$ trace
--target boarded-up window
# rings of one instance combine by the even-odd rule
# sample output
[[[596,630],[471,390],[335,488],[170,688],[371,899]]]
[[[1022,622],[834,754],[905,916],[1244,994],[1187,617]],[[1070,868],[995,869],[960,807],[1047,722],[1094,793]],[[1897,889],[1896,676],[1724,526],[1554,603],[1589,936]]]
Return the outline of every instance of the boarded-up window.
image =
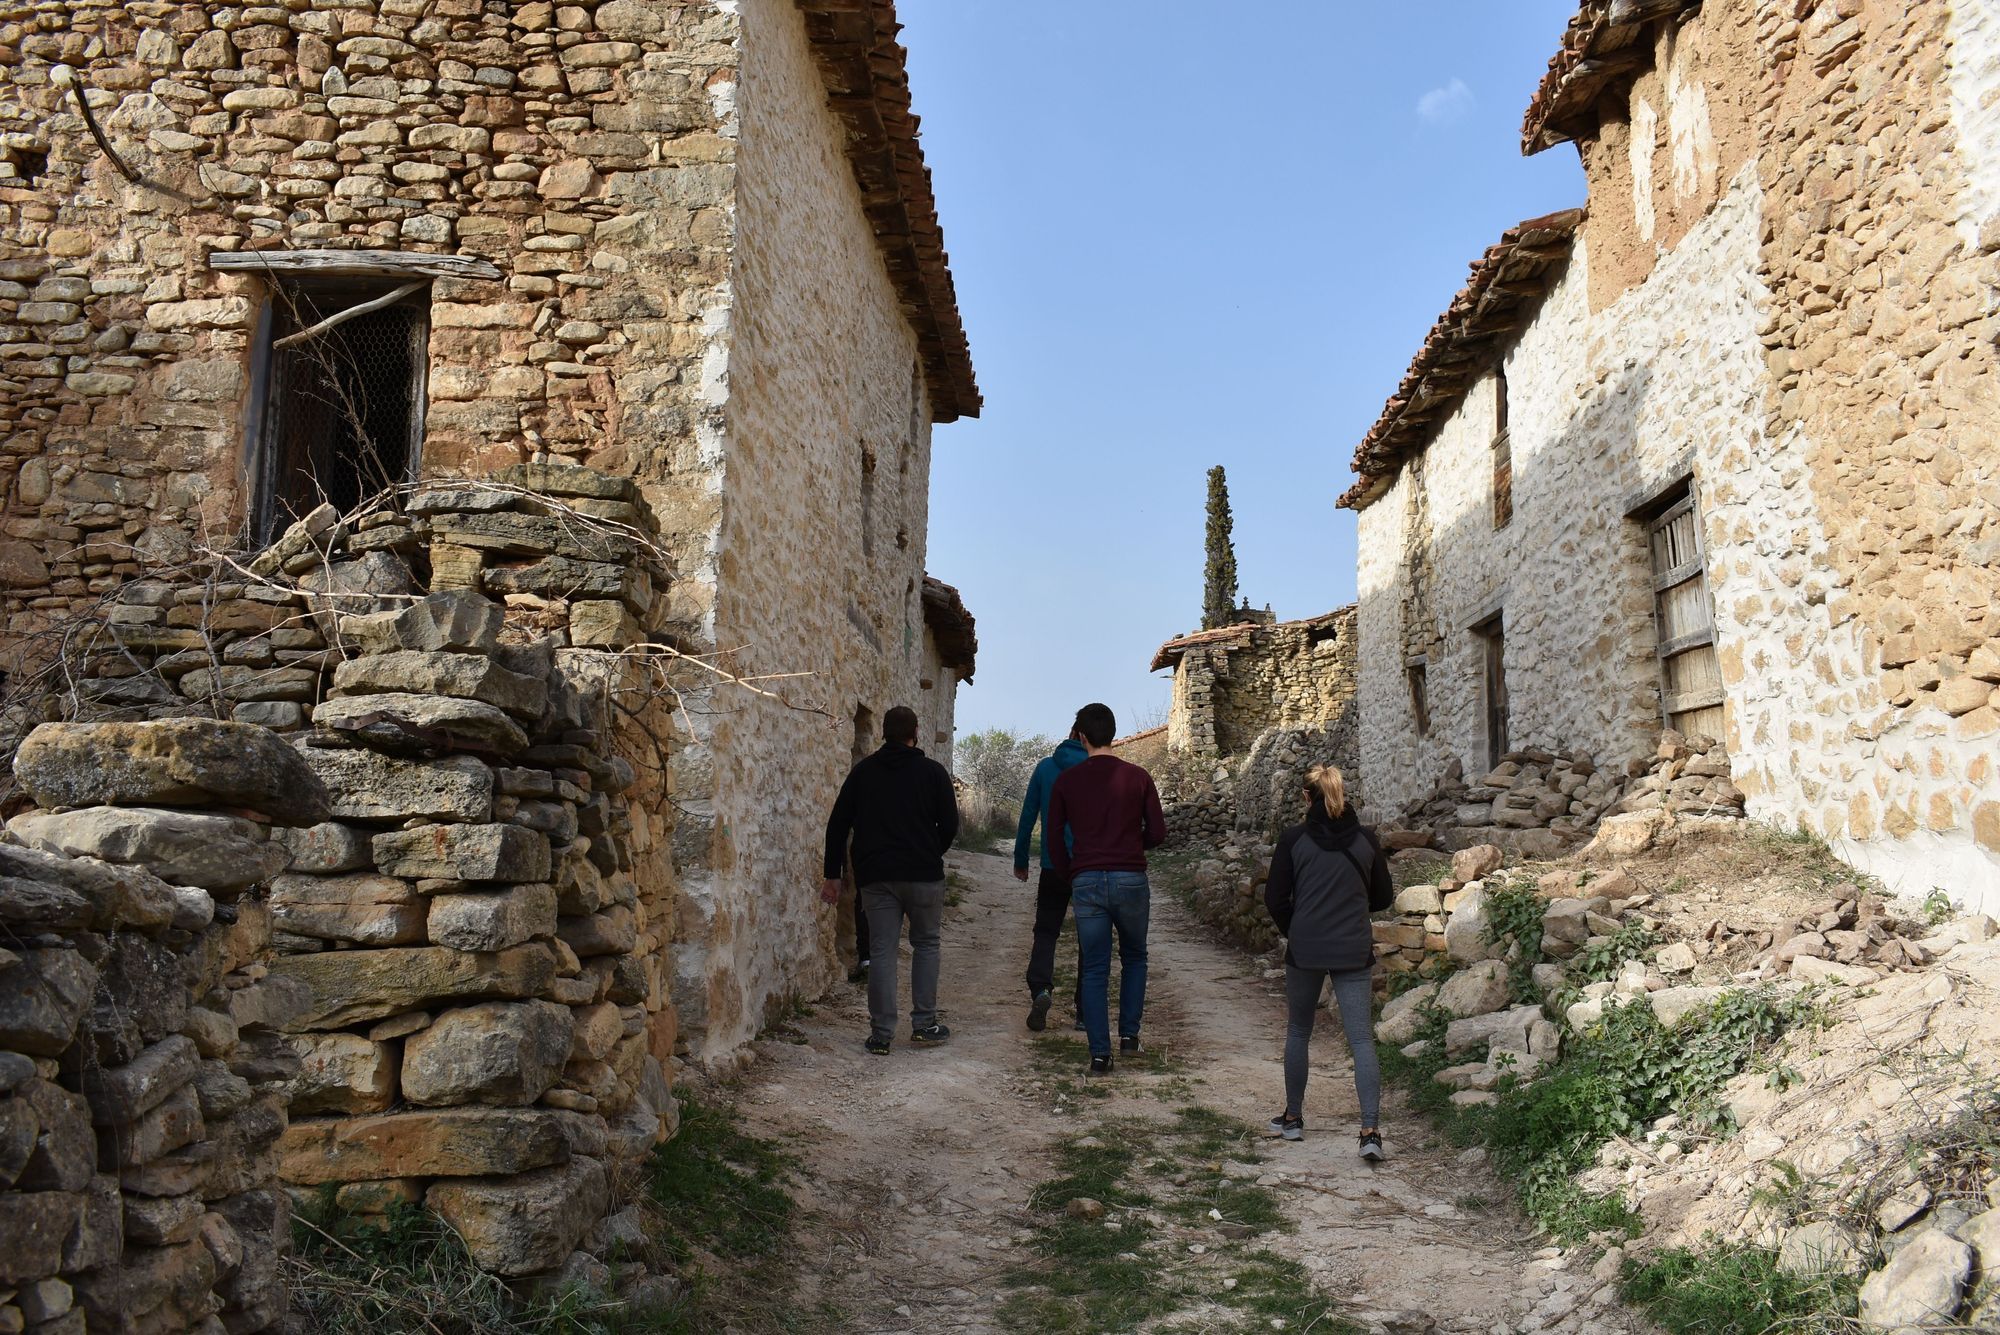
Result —
[[[1498,765],[1510,749],[1508,693],[1505,672],[1505,650],[1502,618],[1497,615],[1473,628],[1481,643],[1484,679],[1482,693],[1486,722],[1488,761],[1489,767]]]
[[[1419,736],[1427,735],[1430,722],[1427,695],[1427,663],[1421,659],[1407,665],[1406,671],[1411,712],[1416,731]]]
[[[427,288],[334,325],[291,347],[276,344],[332,316],[385,295],[399,285],[387,279],[377,283],[284,282],[272,305],[262,359],[267,375],[257,464],[255,518],[260,540],[268,542],[294,520],[325,501],[346,513],[368,497],[412,479],[420,452],[426,401],[429,304]]]
[[[1723,691],[1714,641],[1712,605],[1706,580],[1699,514],[1691,484],[1686,484],[1647,525],[1664,722],[1686,735],[1699,734],[1720,738],[1723,732]]]
[[[1509,525],[1513,511],[1512,495],[1513,479],[1509,417],[1509,389],[1503,366],[1496,368],[1496,428],[1492,443],[1493,493],[1492,506],[1493,526],[1496,530]]]

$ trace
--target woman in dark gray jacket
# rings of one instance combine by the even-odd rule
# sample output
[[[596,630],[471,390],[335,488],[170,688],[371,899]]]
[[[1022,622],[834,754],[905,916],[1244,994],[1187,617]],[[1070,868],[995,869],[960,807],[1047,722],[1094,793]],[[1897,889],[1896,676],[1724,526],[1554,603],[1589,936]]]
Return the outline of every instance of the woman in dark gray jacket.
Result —
[[[1284,1112],[1270,1121],[1271,1129],[1287,1140],[1303,1140],[1302,1103],[1307,1079],[1310,1038],[1325,980],[1330,977],[1353,1060],[1361,1115],[1360,1154],[1372,1162],[1384,1157],[1379,1127],[1380,1077],[1374,1042],[1371,990],[1374,955],[1370,914],[1390,907],[1394,892],[1387,861],[1373,832],[1363,827],[1347,803],[1343,775],[1334,766],[1316,766],[1308,774],[1304,790],[1309,803],[1306,823],[1286,829],[1277,843],[1266,884],[1265,905],[1286,941],[1285,972],[1289,1014],[1284,1059],[1286,1102]]]

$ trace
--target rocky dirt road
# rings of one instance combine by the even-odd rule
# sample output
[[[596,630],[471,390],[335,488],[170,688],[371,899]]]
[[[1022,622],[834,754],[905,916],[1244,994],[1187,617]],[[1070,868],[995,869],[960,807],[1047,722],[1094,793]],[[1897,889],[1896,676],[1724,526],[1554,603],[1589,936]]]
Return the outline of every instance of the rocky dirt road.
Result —
[[[1210,942],[1168,895],[1155,892],[1145,1041],[1153,1057],[1086,1087],[1080,1048],[1065,1031],[1036,1037],[1025,1030],[1024,966],[1034,897],[1001,858],[959,853],[952,859],[963,900],[947,914],[941,1008],[954,1036],[945,1049],[914,1050],[901,1040],[887,1059],[862,1052],[867,1017],[860,987],[846,988],[760,1044],[757,1061],[733,1095],[747,1131],[781,1146],[799,1160],[798,1310],[838,1311],[837,1328],[857,1332],[969,1332],[1090,1328],[1108,1317],[1070,1326],[1019,1297],[1047,1261],[1032,1245],[1051,1216],[1030,1206],[1032,1190],[1057,1174],[1067,1146],[1118,1143],[1125,1127],[1154,1126],[1194,1108],[1258,1128],[1281,1106],[1282,996],[1242,954]],[[1402,1115],[1392,1091],[1384,1123],[1392,1158],[1372,1170],[1355,1157],[1353,1085],[1337,1023],[1328,1016],[1314,1044],[1318,1063],[1307,1103],[1308,1140],[1294,1145],[1260,1137],[1236,1141],[1214,1162],[1187,1167],[1176,1181],[1219,1172],[1263,1184],[1291,1229],[1261,1232],[1254,1245],[1304,1265],[1313,1285],[1361,1329],[1425,1332],[1618,1331],[1633,1329],[1592,1275],[1535,1250],[1501,1183]],[[1161,1311],[1160,1289],[1219,1292],[1213,1271],[1240,1253],[1205,1214],[1172,1222],[1149,1243],[1144,1330],[1336,1329],[1335,1323],[1218,1308],[1191,1296],[1182,1311]]]

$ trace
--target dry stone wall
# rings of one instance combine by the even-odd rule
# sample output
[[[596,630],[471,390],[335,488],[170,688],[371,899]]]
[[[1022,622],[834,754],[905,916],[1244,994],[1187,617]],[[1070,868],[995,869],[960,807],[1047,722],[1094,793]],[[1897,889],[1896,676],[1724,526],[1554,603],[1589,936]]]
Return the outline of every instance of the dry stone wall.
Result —
[[[0,1269],[0,1324],[15,1330],[135,1332],[270,1328],[287,1310],[280,1261],[289,1244],[289,1201],[277,1177],[276,1144],[286,1127],[285,1077],[295,1062],[279,1032],[290,994],[266,972],[268,929],[260,888],[288,861],[281,834],[326,817],[329,798],[310,768],[278,735],[254,725],[193,718],[171,723],[45,724],[19,748],[14,772],[41,809],[15,817],[0,852],[0,912],[10,941],[0,967]]]
[[[255,559],[216,561],[235,580],[125,588],[92,631],[71,636],[69,709],[96,721],[44,723],[20,745],[16,774],[36,806],[8,822],[21,855],[142,864],[165,880],[229,894],[227,952],[190,995],[235,1026],[163,1007],[165,1033],[140,1038],[213,1058],[259,1083],[264,1175],[362,1214],[421,1203],[451,1223],[480,1265],[510,1278],[601,1273],[591,1236],[615,1205],[611,1184],[672,1131],[675,1108],[665,1077],[675,1041],[667,962],[675,895],[665,774],[676,735],[664,702],[672,682],[646,671],[647,626],[663,616],[668,568],[656,525],[629,480],[570,465],[504,469],[488,482],[417,485],[396,508],[345,517],[316,511]],[[164,1196],[204,1191],[201,1166],[241,1157],[195,1118],[154,1152],[184,1166]],[[292,827],[272,833],[234,813],[245,806]],[[234,1166],[220,1179],[234,1195],[250,1189]],[[150,810],[180,803],[233,814]],[[249,759],[228,763],[231,737]]]

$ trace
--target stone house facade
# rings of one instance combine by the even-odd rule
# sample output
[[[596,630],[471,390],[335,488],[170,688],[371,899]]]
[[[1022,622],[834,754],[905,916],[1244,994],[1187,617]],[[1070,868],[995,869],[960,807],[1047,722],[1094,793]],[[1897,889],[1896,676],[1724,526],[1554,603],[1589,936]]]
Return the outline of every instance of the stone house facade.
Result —
[[[1992,766],[2000,724],[2000,387],[1994,351],[2000,242],[2000,32],[1989,5],[1832,0],[1789,7],[1731,0],[1585,0],[1527,114],[1525,151],[1574,142],[1587,173],[1588,207],[1522,223],[1482,257],[1355,455],[1356,483],[1340,502],[1360,513],[1361,744],[1378,804],[1409,808],[1458,771],[1478,776],[1525,749],[1581,756],[1599,772],[1638,774],[1654,756],[1662,727],[1714,736],[1727,754],[1727,786],[1753,816],[1812,831],[1895,888],[2000,903],[2000,809]]]
[[[850,754],[850,727],[954,684],[925,665],[923,586],[931,425],[979,410],[889,0],[608,0],[567,4],[426,0],[276,5],[82,2],[18,8],[0,22],[0,144],[0,609],[15,671],[27,667],[49,629],[133,577],[173,571],[215,549],[258,546],[325,499],[342,509],[381,486],[550,459],[634,479],[676,567],[632,628],[761,684],[762,693],[719,687],[691,708],[674,776],[677,1000],[685,1049],[702,1058],[729,1054],[783,1001],[833,977],[833,918],[811,895],[820,821]],[[508,599],[560,598],[565,590],[518,588]],[[368,307],[302,341],[291,336]]]

